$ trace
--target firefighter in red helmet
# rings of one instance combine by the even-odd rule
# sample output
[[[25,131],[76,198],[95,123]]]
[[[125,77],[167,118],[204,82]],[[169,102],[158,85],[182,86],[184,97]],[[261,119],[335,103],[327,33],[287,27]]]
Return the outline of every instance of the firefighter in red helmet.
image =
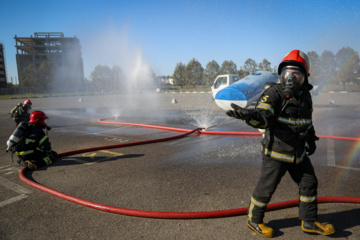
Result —
[[[19,159],[18,163],[24,166],[26,166],[31,170],[36,170],[40,167],[52,164],[57,154],[56,152],[52,150],[51,144],[45,129],[49,129],[45,121],[48,118],[43,111],[35,111],[31,113],[29,122],[21,122],[18,127],[8,141],[8,148],[15,147]],[[21,130],[21,134],[18,134],[20,130]]]
[[[32,102],[28,99],[27,99],[23,102],[25,103],[19,103],[9,112],[10,116],[14,119],[16,127],[20,122],[25,121],[29,121],[30,113],[29,111],[32,107]]]
[[[260,98],[258,103],[254,109],[244,109],[232,103],[233,110],[225,112],[229,116],[244,120],[250,126],[264,130],[262,142],[262,165],[259,179],[251,197],[248,213],[247,226],[258,234],[267,237],[273,237],[275,233],[274,229],[264,224],[263,219],[267,205],[285,173],[288,172],[293,180],[299,187],[299,217],[302,222],[301,227],[304,232],[326,235],[334,233],[336,229],[330,224],[323,224],[318,221],[317,214],[317,195],[318,181],[311,162],[308,156],[312,155],[316,149],[315,141],[319,139],[315,134],[312,119],[313,106],[310,91],[313,87],[308,80],[310,68],[310,63],[306,54],[298,50],[293,50],[285,56],[278,68],[278,73],[281,77],[280,83],[266,89]]]

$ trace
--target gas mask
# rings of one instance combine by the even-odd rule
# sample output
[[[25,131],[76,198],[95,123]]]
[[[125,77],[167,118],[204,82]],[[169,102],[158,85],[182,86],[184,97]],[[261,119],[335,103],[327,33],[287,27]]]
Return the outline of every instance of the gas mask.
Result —
[[[288,99],[289,99],[299,92],[302,87],[304,83],[304,79],[305,79],[303,72],[298,67],[294,66],[287,66],[282,69],[281,76],[281,83],[284,94],[287,100]]]

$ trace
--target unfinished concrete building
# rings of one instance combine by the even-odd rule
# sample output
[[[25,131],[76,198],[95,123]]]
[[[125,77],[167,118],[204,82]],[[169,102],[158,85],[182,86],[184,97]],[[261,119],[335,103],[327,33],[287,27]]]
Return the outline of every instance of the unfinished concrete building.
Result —
[[[52,76],[51,83],[52,91],[60,91],[75,90],[79,87],[83,86],[84,80],[83,60],[82,59],[81,47],[79,39],[75,37],[64,37],[64,34],[60,32],[38,32],[28,37],[14,37],[16,44],[15,46],[17,51],[16,55],[17,69],[21,85],[21,71],[32,63],[38,69],[44,60],[49,61],[52,66]]]
[[[5,64],[4,49],[3,44],[0,43],[0,88],[7,88],[7,82],[6,73]]]

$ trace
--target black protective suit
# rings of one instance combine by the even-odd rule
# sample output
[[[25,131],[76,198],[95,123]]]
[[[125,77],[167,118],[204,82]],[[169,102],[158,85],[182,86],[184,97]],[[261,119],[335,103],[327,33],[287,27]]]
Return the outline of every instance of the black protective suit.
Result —
[[[12,118],[14,119],[16,126],[21,122],[23,121],[28,122],[29,120],[30,115],[29,111],[29,107],[26,105],[22,105],[24,104],[20,103],[14,107],[11,111],[10,113]]]
[[[41,167],[52,163],[56,154],[53,150],[52,152],[51,144],[47,135],[44,130],[47,127],[30,123],[26,123],[30,126],[29,127],[22,138],[20,143],[16,147],[16,152],[19,158],[21,164],[27,160],[28,160],[32,163],[37,167]]]
[[[316,147],[315,142],[317,139],[312,123],[312,99],[309,92],[312,88],[312,85],[305,83],[300,92],[290,99],[286,99],[280,84],[276,84],[265,91],[256,107],[256,111],[253,113],[251,118],[245,122],[252,127],[265,129],[265,133],[262,140],[262,150],[263,156],[261,172],[259,179],[252,196],[248,214],[250,221],[258,224],[263,222],[264,213],[267,206],[281,179],[287,170],[295,183],[299,186],[299,219],[306,221],[313,221],[317,220],[317,190],[318,182],[312,165],[308,156],[315,152]]]

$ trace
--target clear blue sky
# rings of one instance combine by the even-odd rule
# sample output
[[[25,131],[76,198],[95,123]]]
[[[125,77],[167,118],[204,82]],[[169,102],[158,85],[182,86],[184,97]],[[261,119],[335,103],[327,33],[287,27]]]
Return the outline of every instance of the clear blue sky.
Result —
[[[105,64],[111,67],[115,64],[120,65],[126,72],[127,64],[140,58],[152,67],[156,75],[172,75],[177,63],[181,62],[186,64],[193,58],[197,59],[204,68],[209,61],[216,60],[220,66],[224,60],[233,60],[239,69],[249,57],[259,63],[265,58],[271,62],[272,66],[278,65],[286,53],[294,49],[299,49],[305,52],[315,51],[320,55],[325,50],[336,52],[343,47],[350,47],[360,53],[360,0],[317,0],[295,1],[275,0],[263,1],[225,0],[221,1],[205,0],[164,1],[120,0],[85,1],[81,0],[44,1],[40,0],[0,0],[0,42],[5,45],[5,57],[8,80],[17,76],[15,56],[16,52],[14,36],[29,37],[36,32],[63,32],[66,37],[78,36],[82,47],[85,77],[89,78],[96,64]]]

